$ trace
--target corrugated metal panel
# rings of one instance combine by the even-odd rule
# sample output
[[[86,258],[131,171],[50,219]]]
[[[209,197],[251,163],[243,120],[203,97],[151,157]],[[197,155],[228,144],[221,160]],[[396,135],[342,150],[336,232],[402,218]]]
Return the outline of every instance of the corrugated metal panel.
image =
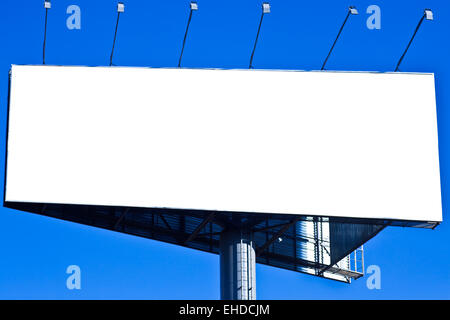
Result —
[[[362,224],[358,224],[334,222],[332,218],[330,218],[330,231],[331,253],[331,264],[337,263],[359,247],[380,232],[385,226],[383,225]]]

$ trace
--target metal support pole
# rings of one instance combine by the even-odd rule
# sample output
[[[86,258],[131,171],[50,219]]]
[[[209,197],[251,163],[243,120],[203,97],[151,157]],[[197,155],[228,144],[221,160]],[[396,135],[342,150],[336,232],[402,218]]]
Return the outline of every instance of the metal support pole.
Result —
[[[340,28],[336,38],[334,41],[332,46],[321,68],[321,70],[325,70],[325,67],[328,60],[343,30],[345,25],[346,25],[348,18],[349,20],[350,15],[357,15],[358,13],[357,9],[355,7],[351,6],[348,8],[348,12],[344,21]]]
[[[190,12],[186,28],[183,40],[182,47],[178,63],[178,68],[180,68],[184,51],[185,46],[188,33],[190,24],[192,19],[193,11],[197,11],[198,9],[198,5],[196,1],[191,1],[190,6]]]
[[[253,63],[254,54],[255,52],[258,40],[264,16],[264,13],[262,13],[261,16],[257,32],[256,38],[255,40],[253,49],[251,55],[249,65],[249,69],[252,69],[253,67],[252,63]]]
[[[251,232],[247,230],[232,229],[222,232],[220,239],[220,274],[221,300],[256,300],[256,290],[255,267],[256,258],[254,245],[251,238]]]
[[[402,62],[415,37],[418,31],[424,20],[428,20],[431,21],[435,18],[433,18],[433,12],[430,10],[432,9],[425,9],[423,14],[408,44],[405,50],[399,60],[396,66],[395,71],[396,73],[399,69],[400,65]]]
[[[249,69],[252,69],[253,67],[253,60],[259,37],[260,32],[262,23],[263,21],[264,15],[270,13],[271,8],[269,3],[268,2],[264,2],[262,5],[262,12],[258,28],[256,37],[250,59],[249,65]]]
[[[43,65],[45,65],[45,57],[46,51],[45,53],[46,47],[47,29],[48,11],[49,7],[47,7],[47,1],[45,4],[45,14],[44,31],[43,49]]]
[[[112,66],[113,64],[113,58],[115,46],[117,35],[119,23],[120,17],[120,13],[122,12],[118,12],[117,17],[114,36],[113,42],[112,49],[110,56],[110,62],[109,66]]]
[[[347,21],[350,15],[350,11],[349,11],[342,25],[339,30],[338,34],[332,45],[332,46],[327,56],[322,65],[321,70],[324,70],[327,62],[338,40]]]
[[[417,33],[425,18],[425,15],[423,15],[418,24],[405,50],[399,60],[396,66],[395,71],[396,72],[398,71],[400,66],[414,39]]]
[[[178,63],[177,67],[180,68],[181,66],[182,59],[184,51],[186,40],[189,29],[190,24],[192,17],[192,10],[190,10],[190,12],[185,33],[183,40],[182,47]]]

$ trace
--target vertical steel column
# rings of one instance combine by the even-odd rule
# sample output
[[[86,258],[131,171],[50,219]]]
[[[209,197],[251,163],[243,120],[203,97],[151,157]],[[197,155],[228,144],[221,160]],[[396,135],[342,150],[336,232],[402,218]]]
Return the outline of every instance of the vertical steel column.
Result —
[[[256,300],[255,264],[256,258],[254,245],[252,241],[250,232],[243,230],[233,229],[222,232],[220,239],[220,274],[221,300]]]

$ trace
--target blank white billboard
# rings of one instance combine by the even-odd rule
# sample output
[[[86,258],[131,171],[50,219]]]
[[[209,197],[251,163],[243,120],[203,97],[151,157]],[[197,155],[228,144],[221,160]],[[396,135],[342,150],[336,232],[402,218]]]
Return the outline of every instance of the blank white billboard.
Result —
[[[5,201],[11,202],[52,203],[208,210],[424,221],[439,222],[442,218],[434,76],[430,74],[269,71],[249,70],[216,70],[27,66],[13,66],[11,76]]]

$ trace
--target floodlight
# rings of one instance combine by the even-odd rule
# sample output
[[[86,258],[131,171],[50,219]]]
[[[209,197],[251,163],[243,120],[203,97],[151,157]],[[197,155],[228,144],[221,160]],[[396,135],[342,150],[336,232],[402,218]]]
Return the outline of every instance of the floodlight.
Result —
[[[264,14],[266,13],[270,13],[270,8],[271,10],[270,4],[268,2],[264,2],[262,5],[262,9]]]
[[[190,11],[188,20],[186,28],[181,51],[178,63],[178,68],[180,68],[184,51],[186,41],[190,24],[191,22],[193,11],[197,11],[198,9],[198,5],[196,1],[191,1],[190,4]]]
[[[357,7],[351,6],[350,5],[349,10],[350,14],[354,15],[358,15],[359,13],[357,9],[355,8]]]
[[[428,20],[431,21],[435,18],[433,18],[433,12],[430,10],[432,9],[426,9],[425,8],[424,13],[419,21],[419,22],[405,50],[399,60],[395,69],[395,71],[396,73],[399,69],[399,67],[403,60],[416,35],[420,27],[424,20]]]
[[[43,50],[43,54],[42,59],[44,66],[45,64],[46,47],[47,29],[47,23],[48,11],[51,7],[51,2],[49,1],[44,1],[45,14],[44,31]]]
[[[117,34],[119,24],[120,16],[121,13],[124,13],[125,7],[124,3],[122,2],[118,2],[117,7],[117,18],[116,23],[114,36],[112,48],[110,58],[110,64],[108,65],[112,66],[113,64],[113,57],[114,53]]]
[[[358,15],[358,11],[355,6],[351,6],[348,8],[348,12],[344,21],[333,44],[321,68],[321,70],[324,70],[327,62],[336,44],[337,40],[338,40],[347,21],[348,20],[350,15]]]
[[[425,9],[424,11],[425,19],[427,20],[431,20],[435,19],[433,17],[433,13],[431,9]]]
[[[256,37],[250,59],[249,65],[249,69],[253,68],[253,66],[252,64],[254,55],[259,37],[260,32],[263,19],[264,15],[270,13],[270,8],[271,10],[270,4],[267,2],[263,2],[262,5],[262,12],[260,20]]]
[[[117,6],[117,12],[122,13],[124,12],[125,7],[124,3],[120,2],[119,2]]]

